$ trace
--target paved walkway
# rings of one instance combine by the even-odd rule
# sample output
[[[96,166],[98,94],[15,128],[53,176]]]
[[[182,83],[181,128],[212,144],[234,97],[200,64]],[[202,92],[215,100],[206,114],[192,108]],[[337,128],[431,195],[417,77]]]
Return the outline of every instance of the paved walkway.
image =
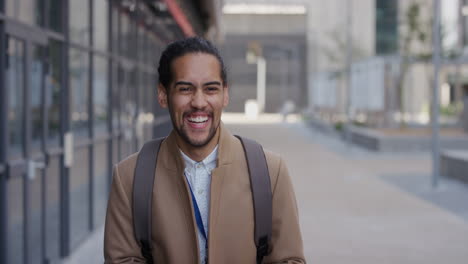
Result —
[[[468,220],[389,182],[381,177],[425,175],[425,181],[419,182],[421,190],[438,194],[439,190],[433,191],[430,186],[430,155],[404,155],[377,154],[348,146],[338,140],[315,133],[301,124],[265,124],[261,125],[243,124],[232,124],[228,126],[235,132],[256,139],[270,149],[280,153],[286,160],[294,183],[301,216],[301,223],[307,260],[311,263],[413,263],[468,263]]]
[[[397,156],[388,154],[376,154],[348,146],[337,140],[314,132],[300,123],[279,123],[277,117],[258,124],[242,122],[235,118],[228,118],[224,120],[233,133],[256,139],[268,149],[281,153],[288,165],[295,187],[300,213],[306,256],[309,263],[357,263],[361,264],[390,263],[468,263],[468,216],[468,210],[465,199],[452,208],[448,208],[461,198],[445,200],[438,204],[438,196],[455,195],[459,197],[468,197],[468,189],[456,183],[447,184],[443,181],[443,187],[433,191],[430,186],[430,154],[402,154]],[[95,262],[99,264],[102,254],[102,230],[100,230],[79,250],[66,263],[92,263],[88,256],[99,256]],[[458,189],[452,192],[452,185],[456,185]],[[88,258],[84,261],[83,256]]]

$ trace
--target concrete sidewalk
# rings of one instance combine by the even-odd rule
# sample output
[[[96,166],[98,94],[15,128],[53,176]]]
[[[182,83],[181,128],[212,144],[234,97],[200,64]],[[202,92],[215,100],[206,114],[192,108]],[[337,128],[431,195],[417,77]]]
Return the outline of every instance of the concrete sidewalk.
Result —
[[[383,179],[381,175],[427,175],[427,181],[420,186],[429,190],[430,174],[430,156],[426,154],[381,155],[345,145],[336,139],[327,137],[312,131],[300,123],[294,124],[265,124],[261,125],[241,124],[228,124],[232,132],[256,139],[269,149],[281,153],[287,162],[295,187],[301,218],[301,223],[307,260],[311,263],[412,263],[468,263],[468,221],[460,216]],[[468,188],[463,188],[465,197],[468,193]],[[467,204],[466,200],[458,202]],[[463,205],[466,211],[467,205]]]
[[[285,158],[295,187],[299,208],[306,256],[309,263],[357,263],[361,264],[390,263],[468,263],[468,221],[454,211],[447,209],[392,182],[392,175],[427,175],[427,186],[422,183],[422,188],[432,192],[428,185],[430,181],[430,155],[422,154],[380,155],[346,145],[335,139],[314,132],[299,122],[281,124],[278,120],[259,124],[240,122],[229,118],[226,122],[229,129],[234,133],[255,139],[269,149],[279,153]],[[64,263],[102,263],[102,228]],[[468,195],[468,189],[461,188],[460,192]],[[92,261],[89,256],[97,256]]]

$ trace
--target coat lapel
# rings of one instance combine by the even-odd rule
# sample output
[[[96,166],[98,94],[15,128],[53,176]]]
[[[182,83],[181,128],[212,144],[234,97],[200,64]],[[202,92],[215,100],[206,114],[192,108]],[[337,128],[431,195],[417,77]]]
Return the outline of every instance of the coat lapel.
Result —
[[[216,241],[212,241],[216,234],[213,234],[212,230],[216,230],[218,216],[224,185],[224,178],[229,175],[229,171],[232,169],[233,157],[232,151],[237,139],[224,127],[224,124],[220,123],[220,135],[219,142],[217,167],[211,171],[210,201],[209,224],[209,237],[208,241],[209,245],[209,258],[215,257],[211,255],[216,251]]]
[[[165,148],[162,148],[162,151],[167,151],[166,155],[162,155],[162,161],[161,159],[162,164],[166,169],[180,173],[184,174],[183,173],[185,166],[180,153],[176,140],[176,132],[172,131],[169,136],[165,139],[163,143],[165,146]]]
[[[188,183],[184,175],[185,165],[176,141],[176,132],[173,130],[163,143],[165,145],[161,147],[161,152],[165,152],[161,159],[161,163],[164,169],[167,170],[167,175],[170,175],[172,183],[177,189],[179,193],[182,206],[187,220],[186,222],[191,232],[191,236],[193,240],[193,244],[196,245],[193,252],[195,259],[199,260],[199,249],[194,211]]]

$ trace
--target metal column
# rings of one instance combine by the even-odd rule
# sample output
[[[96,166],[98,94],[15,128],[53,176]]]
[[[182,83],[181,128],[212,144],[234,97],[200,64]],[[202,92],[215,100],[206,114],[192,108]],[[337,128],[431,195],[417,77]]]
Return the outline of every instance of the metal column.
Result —
[[[0,263],[6,263],[7,259],[7,211],[7,207],[6,170],[5,166],[1,172],[0,170]],[[7,130],[7,104],[6,102],[8,97],[5,85],[0,85],[0,155],[0,166],[6,162]],[[5,76],[5,57],[6,53],[4,25],[3,22],[0,26],[0,84],[4,84]]]
[[[433,25],[433,57],[432,57],[434,68],[434,74],[432,106],[432,150],[433,158],[432,185],[434,188],[438,186],[439,175],[440,169],[440,140],[439,129],[440,131],[439,118],[439,73],[441,61],[440,56],[440,0],[434,0],[433,3],[434,20]]]

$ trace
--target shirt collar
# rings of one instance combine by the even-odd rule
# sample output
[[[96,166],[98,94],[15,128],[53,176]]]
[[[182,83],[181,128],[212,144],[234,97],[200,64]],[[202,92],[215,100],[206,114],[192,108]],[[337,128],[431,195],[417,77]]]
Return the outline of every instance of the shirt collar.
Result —
[[[216,162],[218,154],[218,145],[216,145],[212,152],[203,160],[201,162],[197,162],[193,160],[189,157],[181,150],[179,149],[180,152],[184,161],[186,168],[190,168],[194,166],[198,163],[202,163],[205,167],[212,167],[212,168],[216,167]]]

